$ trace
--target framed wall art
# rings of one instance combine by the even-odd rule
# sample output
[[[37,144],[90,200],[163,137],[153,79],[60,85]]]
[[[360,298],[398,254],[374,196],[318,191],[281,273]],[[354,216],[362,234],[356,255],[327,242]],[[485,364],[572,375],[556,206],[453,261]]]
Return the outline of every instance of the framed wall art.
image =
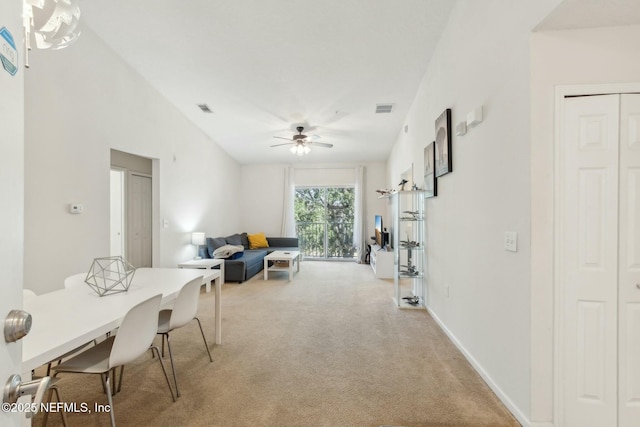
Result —
[[[428,198],[437,196],[437,182],[435,174],[435,141],[426,146],[424,150],[424,161],[425,169],[424,173],[425,185],[425,198]]]
[[[435,177],[439,177],[452,171],[451,134],[451,109],[446,109],[437,119],[435,123],[436,138],[435,145]]]

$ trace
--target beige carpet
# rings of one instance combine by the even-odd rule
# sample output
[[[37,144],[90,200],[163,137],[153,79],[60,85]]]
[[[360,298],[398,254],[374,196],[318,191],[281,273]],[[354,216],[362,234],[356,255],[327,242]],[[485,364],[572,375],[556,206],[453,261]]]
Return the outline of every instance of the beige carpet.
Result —
[[[201,294],[200,317],[211,346],[214,362],[209,362],[195,322],[173,333],[172,338],[182,396],[173,404],[159,366],[149,355],[125,367],[123,390],[114,397],[116,422],[121,426],[363,426],[399,425],[409,427],[428,426],[519,426],[516,421],[424,310],[397,310],[391,300],[393,282],[375,279],[368,265],[306,261],[292,282],[287,282],[285,273],[274,273],[266,283],[260,274],[244,284],[226,284],[223,288],[223,345],[213,346],[213,294]],[[68,374],[58,383],[65,402],[107,403],[98,377]],[[67,416],[71,426],[109,426],[108,414],[71,414]],[[61,425],[59,414],[50,414],[48,426]]]

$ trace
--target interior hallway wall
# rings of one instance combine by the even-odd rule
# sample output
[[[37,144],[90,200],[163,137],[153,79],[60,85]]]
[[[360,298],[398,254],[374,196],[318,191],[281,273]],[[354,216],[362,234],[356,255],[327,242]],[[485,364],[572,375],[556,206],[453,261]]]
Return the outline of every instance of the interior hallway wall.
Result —
[[[427,300],[428,308],[492,388],[522,424],[528,425],[531,417],[530,400],[530,222],[529,88],[530,76],[529,48],[531,31],[560,1],[554,0],[527,2],[461,0],[456,5],[431,61],[406,121],[408,132],[399,135],[388,163],[389,186],[395,188],[403,171],[413,165],[414,179],[423,187],[424,147],[435,139],[435,119],[447,108],[452,108],[453,127],[475,108],[483,106],[484,121],[463,136],[452,136],[453,172],[438,179],[438,197],[426,200],[427,284]],[[518,252],[504,250],[504,235],[506,231],[518,232]]]
[[[635,84],[636,92],[640,84],[640,61],[634,41],[640,39],[640,26],[627,26],[623,27],[541,32],[533,34],[531,52],[531,193],[532,200],[531,213],[532,230],[531,247],[531,344],[532,418],[537,421],[551,421],[553,417],[553,378],[554,282],[553,278],[554,248],[554,152],[555,90],[558,85]]]
[[[171,267],[195,255],[195,248],[190,242],[190,231],[205,231],[208,235],[231,233],[240,227],[239,210],[240,166],[190,122],[89,29],[85,28],[77,43],[66,49],[53,51],[32,51],[31,67],[25,74],[25,284],[39,293],[61,288],[66,275],[87,271],[94,257],[109,256],[109,187],[110,149],[114,149],[153,159],[155,210],[160,213],[153,220],[154,266]],[[85,211],[78,216],[68,213],[69,203],[82,203]]]

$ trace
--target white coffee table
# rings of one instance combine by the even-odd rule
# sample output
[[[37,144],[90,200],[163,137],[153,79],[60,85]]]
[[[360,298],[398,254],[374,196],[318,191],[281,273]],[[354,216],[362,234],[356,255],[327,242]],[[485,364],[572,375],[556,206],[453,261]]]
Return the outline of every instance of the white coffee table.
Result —
[[[293,276],[293,268],[294,262],[297,266],[297,272],[300,271],[299,251],[275,251],[264,257],[264,280],[268,280],[268,271],[288,271],[289,282],[291,281]],[[276,261],[287,262],[287,266],[280,266],[276,265]],[[268,265],[269,261],[275,262],[272,266]]]

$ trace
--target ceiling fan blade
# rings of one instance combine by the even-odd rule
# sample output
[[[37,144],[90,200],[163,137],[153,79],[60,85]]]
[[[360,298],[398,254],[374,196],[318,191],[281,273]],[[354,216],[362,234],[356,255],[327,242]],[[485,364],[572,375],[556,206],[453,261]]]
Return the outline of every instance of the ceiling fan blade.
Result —
[[[285,143],[272,145],[269,147],[275,147],[287,145],[291,145],[295,143],[291,142],[288,142],[290,143]]]
[[[274,136],[274,138],[288,140],[288,141],[292,141],[291,138],[280,137],[278,136]]]
[[[311,142],[308,144],[315,146],[330,148],[333,147],[333,144],[328,143],[316,142]]]

